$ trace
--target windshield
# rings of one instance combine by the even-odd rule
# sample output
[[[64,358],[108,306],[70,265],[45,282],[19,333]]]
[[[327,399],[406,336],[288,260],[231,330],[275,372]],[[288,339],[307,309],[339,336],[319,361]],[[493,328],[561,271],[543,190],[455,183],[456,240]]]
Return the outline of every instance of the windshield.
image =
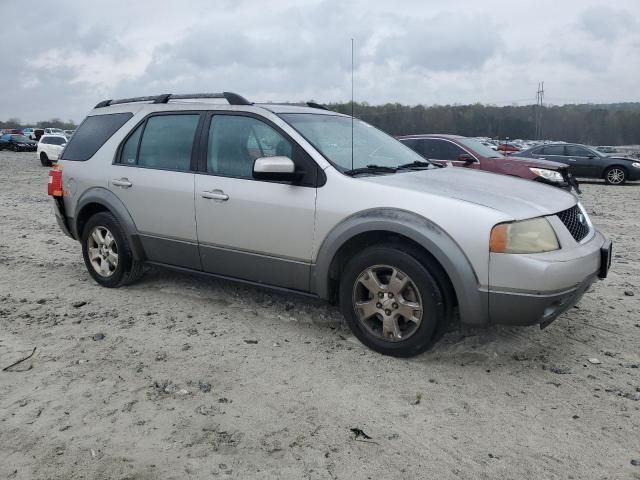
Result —
[[[477,140],[472,138],[459,138],[458,141],[468,148],[475,152],[479,155],[484,157],[493,158],[502,158],[504,157],[501,153],[496,151]]]
[[[281,114],[280,116],[302,135],[339,170],[343,172],[349,170],[373,165],[387,167],[396,167],[414,162],[425,162],[424,158],[392,137],[364,122],[354,119],[353,124],[353,157],[352,153],[352,122],[351,117],[319,114],[297,114]]]
[[[28,142],[29,140],[28,138],[22,135],[11,135],[12,140],[19,142]]]

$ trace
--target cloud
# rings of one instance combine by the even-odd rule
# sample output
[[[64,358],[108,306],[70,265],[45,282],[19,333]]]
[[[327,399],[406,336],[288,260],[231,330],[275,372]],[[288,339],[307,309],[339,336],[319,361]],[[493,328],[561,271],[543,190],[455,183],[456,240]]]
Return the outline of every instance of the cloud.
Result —
[[[0,116],[36,120],[56,116],[78,120],[101,99],[169,92],[236,91],[255,101],[347,101],[351,93],[351,38],[355,38],[355,99],[372,103],[491,103],[534,102],[537,82],[545,79],[551,101],[640,101],[636,83],[640,60],[636,50],[640,44],[640,13],[634,0],[618,0],[613,8],[597,0],[526,0],[507,4],[501,0],[456,0],[401,0],[392,3],[369,0],[302,0],[238,1],[192,0],[181,3],[151,0],[98,2],[65,0],[39,5],[34,15],[26,15],[23,2],[4,0],[0,44],[12,46],[10,55],[4,55],[0,84]]]
[[[614,41],[631,30],[638,28],[638,18],[628,11],[611,7],[607,5],[598,5],[587,8],[579,17],[578,27],[584,32],[596,39],[606,41]]]

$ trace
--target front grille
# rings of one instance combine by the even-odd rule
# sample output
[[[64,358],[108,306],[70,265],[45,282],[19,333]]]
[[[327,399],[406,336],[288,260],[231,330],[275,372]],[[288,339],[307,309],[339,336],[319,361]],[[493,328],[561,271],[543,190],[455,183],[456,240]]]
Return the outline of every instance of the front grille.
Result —
[[[590,230],[590,228],[586,217],[577,205],[561,212],[557,213],[557,215],[569,231],[575,240],[579,242],[587,236]]]

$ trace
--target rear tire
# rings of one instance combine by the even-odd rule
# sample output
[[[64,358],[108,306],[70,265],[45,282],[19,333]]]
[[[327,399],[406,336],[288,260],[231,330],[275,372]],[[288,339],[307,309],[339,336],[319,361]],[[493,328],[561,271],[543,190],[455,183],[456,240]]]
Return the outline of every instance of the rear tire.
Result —
[[[606,169],[604,177],[606,184],[613,185],[621,185],[625,183],[627,177],[627,173],[624,168],[617,166],[613,166]]]
[[[130,246],[122,228],[114,216],[108,212],[101,212],[92,216],[85,225],[82,236],[82,249],[84,262],[90,274],[100,285],[110,288],[114,288],[130,284],[138,280],[143,274],[143,263],[134,259]]]
[[[40,155],[40,159],[42,166],[48,167],[53,165],[52,164],[52,163],[48,158],[45,152],[41,152]]]
[[[425,351],[437,340],[447,324],[451,305],[448,305],[451,295],[447,292],[438,267],[427,257],[402,245],[391,244],[368,247],[352,258],[344,268],[340,281],[339,294],[340,308],[349,326],[357,338],[368,347],[382,354],[400,357],[412,357]]]

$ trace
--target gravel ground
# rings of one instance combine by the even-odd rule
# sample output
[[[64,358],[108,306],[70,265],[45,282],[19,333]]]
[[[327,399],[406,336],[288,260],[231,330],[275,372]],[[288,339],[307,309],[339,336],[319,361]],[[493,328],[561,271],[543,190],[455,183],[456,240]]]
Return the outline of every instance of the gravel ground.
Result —
[[[597,283],[581,302],[548,328],[496,328],[448,333],[434,349],[411,360],[387,358],[361,347],[345,327],[336,308],[317,301],[163,270],[150,270],[141,282],[128,288],[104,289],[91,280],[84,266],[79,245],[59,232],[46,193],[47,172],[31,153],[0,152],[0,367],[7,366],[37,348],[35,355],[17,371],[0,372],[0,478],[182,479],[186,478],[337,479],[421,478],[506,479],[640,479],[640,431],[640,268],[637,245],[640,234],[640,186],[607,187],[600,183],[585,184],[582,199],[595,224],[613,240],[616,254],[609,279]],[[360,429],[372,439],[356,438],[351,429]]]

